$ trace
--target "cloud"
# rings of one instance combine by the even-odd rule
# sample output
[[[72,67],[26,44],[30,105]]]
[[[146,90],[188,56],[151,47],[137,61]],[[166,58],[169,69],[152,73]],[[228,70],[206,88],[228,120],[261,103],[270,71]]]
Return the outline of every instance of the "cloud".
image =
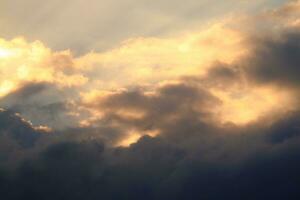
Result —
[[[300,121],[298,68],[299,64],[299,32],[296,27],[280,24],[278,28],[272,26],[268,38],[264,29],[249,32],[231,27],[232,21],[224,21],[208,26],[206,30],[197,31],[180,37],[160,38],[137,38],[126,41],[117,48],[104,52],[94,52],[75,58],[70,51],[55,52],[39,42],[30,43],[23,40],[1,41],[0,62],[3,78],[0,105],[8,109],[0,111],[0,191],[3,199],[192,199],[299,199],[299,163]],[[252,19],[260,19],[255,28],[266,22],[272,15],[268,12]],[[284,21],[286,17],[279,14],[280,19]],[[271,31],[277,29],[276,35]]]
[[[180,76],[204,73],[217,58],[221,62],[230,63],[245,52],[241,51],[243,38],[238,31],[229,29],[222,22],[210,25],[205,29],[183,36],[173,37],[169,39],[149,38],[137,38],[126,41],[118,48],[102,53],[90,53],[75,58],[70,51],[64,51],[56,52],[48,48],[39,41],[31,42],[19,38],[9,41],[2,39],[0,45],[3,52],[7,52],[1,59],[1,72],[3,78],[0,84],[1,107],[12,109],[31,119],[34,124],[41,125],[48,121],[49,127],[64,128],[79,125],[85,118],[89,118],[88,114],[91,110],[87,110],[78,103],[85,94],[100,90],[108,92],[122,88],[139,87],[153,87],[164,80],[177,80]],[[49,86],[39,94],[31,93],[20,100],[16,97],[29,89],[25,87],[37,87],[44,84]],[[52,111],[55,106],[62,112],[54,116]],[[223,41],[222,34],[228,35],[228,39]],[[224,53],[225,48],[229,50]]]
[[[42,135],[46,133],[46,132],[39,129],[39,127],[34,127],[31,123],[27,121],[18,114],[4,110],[0,110],[0,140],[1,138],[0,147],[1,151],[0,156],[0,169],[4,166],[11,168],[21,161],[26,158]]]
[[[50,145],[36,157],[27,161],[18,168],[15,176],[9,177],[2,172],[1,177],[1,183],[6,186],[1,188],[2,197],[13,199],[27,198],[58,199],[78,199],[82,198],[91,199],[103,198],[108,199],[128,198],[133,199],[157,199],[174,198],[178,199],[197,198],[219,199],[221,197],[236,199],[249,197],[259,199],[271,198],[276,199],[288,195],[290,199],[296,199],[300,196],[296,186],[299,182],[298,174],[299,158],[299,133],[298,124],[299,114],[295,113],[288,118],[284,117],[269,126],[262,122],[241,128],[236,126],[220,129],[216,127],[209,129],[177,129],[180,125],[174,124],[176,133],[187,136],[174,141],[171,136],[154,138],[147,136],[143,137],[136,143],[127,148],[107,148],[101,143],[93,141],[79,142],[61,142]],[[288,124],[289,128],[294,130],[296,134],[289,135],[285,140],[269,140],[269,138],[276,138],[278,134],[278,126],[282,127],[282,132],[287,130],[282,124]],[[198,134],[191,134],[194,130]],[[256,185],[260,186],[258,191]]]
[[[106,94],[124,91],[137,91],[135,98],[147,98],[151,92],[166,98],[157,88],[165,82],[187,82],[205,90],[223,103],[217,108],[213,107],[213,112],[219,119],[220,123],[232,122],[238,124],[246,124],[271,113],[279,113],[294,110],[296,95],[289,91],[296,82],[297,67],[292,66],[298,62],[297,57],[289,53],[289,48],[298,49],[296,42],[293,46],[293,40],[297,40],[297,31],[288,34],[286,30],[290,32],[295,28],[288,27],[277,34],[269,37],[256,37],[265,30],[260,30],[255,33],[248,33],[233,26],[235,21],[231,19],[225,19],[208,25],[201,29],[185,35],[166,38],[134,38],[126,41],[117,48],[104,52],[92,52],[75,58],[70,51],[55,52],[38,41],[30,43],[21,38],[9,41],[2,40],[1,45],[2,50],[7,53],[1,60],[3,81],[0,92],[2,97],[1,106],[19,112],[31,120],[36,125],[47,125],[57,129],[76,128],[84,126],[98,126],[95,122],[99,122],[101,126],[106,126],[105,119],[100,119],[104,112],[90,104],[97,104],[97,96],[102,93]],[[46,83],[48,88],[37,94],[31,93],[24,97],[17,98],[18,94],[22,94],[29,89],[25,87],[37,87]],[[144,113],[135,110],[119,109],[118,113],[123,112],[123,116],[131,118]],[[289,89],[281,90],[275,86],[274,82],[289,84]],[[284,70],[283,64],[288,64],[288,70]],[[84,105],[87,98],[90,105]],[[262,17],[260,23],[267,20]],[[134,135],[140,135],[133,129]],[[113,110],[110,116],[116,115]],[[265,60],[265,56],[273,59]],[[277,40],[276,35],[281,35]],[[251,44],[256,43],[256,48]],[[297,55],[297,50],[292,52]],[[157,102],[149,102],[153,105]],[[13,64],[14,68],[8,67]]]
[[[53,52],[42,44],[41,42],[37,41],[30,43],[21,38],[17,38],[10,41],[0,39],[0,48],[2,52],[7,52],[0,57],[1,62],[0,63],[1,69],[0,73],[1,81],[0,83],[1,87],[0,95],[1,97],[18,88],[25,82],[45,82],[57,84],[63,87],[77,86],[83,84],[87,81],[87,78],[79,74],[72,73],[72,57],[68,51],[60,52]]]
[[[90,99],[88,93],[83,103],[88,109],[99,111],[98,115],[91,117],[90,120],[85,120],[86,123],[94,126],[98,124],[109,124],[115,126],[121,126],[124,132],[130,135],[132,131],[136,134],[141,135],[145,134],[156,135],[166,127],[167,128],[183,118],[188,121],[191,118],[195,118],[200,121],[213,120],[212,117],[214,111],[214,107],[221,103],[218,99],[205,90],[195,85],[186,83],[169,83],[157,88],[157,90],[153,92],[146,92],[142,90],[123,91],[105,94],[101,93],[95,94]]]
[[[46,125],[51,127],[55,127],[55,129],[62,129],[73,126],[76,126],[76,116],[71,115],[71,110],[74,110],[72,103],[68,99],[74,96],[72,89],[62,89],[58,86],[50,83],[44,82],[26,82],[16,90],[7,95],[0,100],[0,103],[2,107],[11,111],[17,112],[23,114],[21,115],[27,119],[30,119],[36,126],[41,125]]]
[[[300,1],[298,0],[294,0],[292,1],[291,1],[282,6],[271,11],[268,13],[273,17],[274,17],[278,19],[283,18],[291,18],[291,17],[295,19],[295,17],[299,16],[300,5]]]
[[[251,76],[258,82],[265,84],[272,83],[276,83],[280,85],[286,85],[289,87],[299,87],[299,80],[296,75],[299,74],[299,65],[300,61],[299,59],[300,49],[299,42],[300,38],[299,35],[299,31],[289,33],[283,33],[279,39],[266,38],[262,41],[258,43],[257,47],[249,60],[249,64],[247,72]]]

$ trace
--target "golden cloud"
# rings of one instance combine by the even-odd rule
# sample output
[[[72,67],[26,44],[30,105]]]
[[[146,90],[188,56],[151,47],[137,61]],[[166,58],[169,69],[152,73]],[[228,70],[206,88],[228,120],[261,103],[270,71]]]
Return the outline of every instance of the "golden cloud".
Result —
[[[78,124],[83,127],[91,126],[103,117],[108,108],[94,106],[99,100],[113,95],[138,88],[146,96],[157,95],[163,85],[167,85],[184,77],[196,77],[201,80],[208,79],[210,75],[209,71],[214,67],[216,63],[221,63],[230,67],[250,54],[253,46],[247,42],[248,34],[237,29],[232,28],[225,22],[215,22],[204,28],[181,35],[165,38],[135,38],[125,41],[118,47],[105,52],[91,52],[75,58],[70,50],[55,52],[48,48],[41,41],[29,42],[22,38],[18,38],[8,41],[0,38],[0,97],[9,94],[28,82],[45,82],[55,84],[61,88],[73,87],[81,101],[74,101],[78,110],[68,112],[77,117]],[[216,117],[220,124],[230,122],[241,125],[249,123],[271,113],[278,112],[285,112],[292,109],[295,104],[293,94],[287,90],[282,91],[274,86],[259,86],[247,81],[242,76],[242,79],[222,87],[213,84],[205,88],[223,103],[211,111]],[[143,117],[144,113],[139,110],[125,108],[118,110],[118,115],[132,119],[138,119]],[[128,138],[124,141],[120,141],[119,144],[125,146],[139,138],[141,134],[135,131],[129,131]],[[289,10],[299,10],[299,1],[279,10],[274,11],[273,15],[282,15]],[[80,117],[81,112],[88,112],[89,116]],[[219,77],[214,77],[214,81],[218,81]]]
[[[202,74],[217,60],[221,62],[230,63],[239,57],[246,54],[247,52],[243,45],[243,35],[239,32],[235,30],[227,28],[223,23],[215,23],[204,29],[199,31],[188,33],[172,38],[136,38],[125,41],[121,46],[110,51],[102,53],[95,53],[93,52],[76,59],[76,64],[77,68],[82,68],[91,70],[99,75],[98,85],[103,88],[112,88],[116,89],[125,85],[131,85],[152,83],[156,83],[165,80],[173,79],[187,75]]]
[[[31,43],[22,38],[17,38],[9,41],[0,38],[0,96],[4,96],[12,91],[17,89],[23,84],[27,82],[46,82],[58,84],[59,86],[66,87],[82,85],[87,82],[87,78],[80,74],[68,74],[64,71],[72,66],[65,66],[66,61],[73,59],[69,51],[57,52],[53,52],[48,48],[44,46],[41,42],[37,41]],[[65,60],[61,59],[65,57]]]

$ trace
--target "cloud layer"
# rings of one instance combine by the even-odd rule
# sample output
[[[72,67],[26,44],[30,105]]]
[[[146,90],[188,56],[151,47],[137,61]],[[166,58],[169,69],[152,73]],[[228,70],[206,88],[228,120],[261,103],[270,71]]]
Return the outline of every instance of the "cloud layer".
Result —
[[[0,190],[3,199],[168,199],[299,199],[300,194],[298,188],[300,181],[299,167],[300,117],[300,83],[298,78],[300,62],[300,27],[298,21],[299,1],[292,1],[281,7],[252,16],[230,17],[213,23],[184,35],[161,38],[133,38],[125,41],[116,48],[102,52],[92,52],[79,56],[74,56],[71,51],[53,51],[40,41],[30,42],[20,38],[10,40],[0,39],[0,107],[0,156]]]

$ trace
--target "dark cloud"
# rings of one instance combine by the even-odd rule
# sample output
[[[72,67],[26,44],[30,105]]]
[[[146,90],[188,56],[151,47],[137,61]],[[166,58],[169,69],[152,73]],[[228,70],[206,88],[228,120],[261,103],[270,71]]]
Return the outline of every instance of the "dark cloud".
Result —
[[[277,127],[290,122],[289,128],[296,128],[299,123],[292,123],[299,118],[299,114],[292,114],[288,119],[280,120],[271,126],[255,125],[256,128],[247,127],[241,128],[232,126],[226,130],[231,130],[231,134],[222,136],[223,132],[209,133],[217,137],[204,137],[200,133],[205,131],[199,130],[199,135],[193,135],[194,139],[201,138],[197,140],[198,150],[205,146],[215,146],[204,152],[192,150],[183,144],[187,141],[191,144],[191,140],[183,138],[181,142],[171,140],[167,137],[158,137],[154,138],[147,136],[143,137],[136,143],[127,148],[105,148],[101,142],[90,141],[82,142],[61,142],[49,146],[35,158],[29,159],[21,165],[14,175],[10,177],[3,173],[0,174],[1,193],[2,197],[6,199],[134,199],[216,199],[224,198],[229,199],[298,199],[300,194],[297,188],[300,182],[300,176],[298,170],[300,166],[299,151],[299,138],[297,134],[288,136],[289,140],[273,142],[268,139],[277,135]],[[226,162],[226,155],[238,155],[242,145],[250,153],[241,160],[234,156]],[[222,157],[206,156],[215,152],[221,152]]]
[[[287,115],[282,121],[281,121],[272,126],[270,136],[270,141],[272,141],[274,143],[282,143],[290,139],[293,139],[294,137],[298,137],[300,133],[300,113],[298,112]]]
[[[4,111],[0,111],[0,133],[1,137],[6,136],[13,139],[14,140],[20,145],[24,147],[32,147],[40,135],[35,131],[30,123],[25,121],[18,115],[12,112],[2,110]]]
[[[105,111],[105,116],[104,121],[110,121],[133,126],[142,130],[150,130],[161,129],[166,126],[176,123],[176,120],[182,118],[190,118],[194,117],[197,119],[202,118],[209,119],[211,116],[210,110],[215,106],[219,104],[221,100],[219,100],[207,91],[200,87],[191,83],[179,83],[175,84],[169,84],[160,88],[153,94],[148,94],[138,90],[121,92],[102,98],[95,99],[95,108]],[[122,111],[129,113],[137,113],[137,117],[131,117],[123,113]]]
[[[267,38],[260,40],[253,41],[256,47],[252,55],[249,59],[246,68],[246,73],[258,82],[264,84],[276,83],[279,85],[285,85],[291,87],[299,87],[300,81],[299,83],[300,65],[300,35],[299,31],[293,31],[293,32],[281,34],[280,38],[278,39]]]
[[[0,99],[0,106],[11,111],[21,113],[25,118],[29,119],[36,125],[47,125],[56,129],[62,129],[68,127],[74,126],[74,118],[67,114],[71,109],[68,104],[67,99],[71,97],[71,96],[75,96],[74,91],[72,88],[62,90],[55,85],[47,83],[39,82],[28,82],[30,83],[25,83],[22,87]]]
[[[192,81],[173,84],[168,84],[159,88],[156,92],[150,94],[137,90],[121,92],[99,98],[93,106],[104,111],[106,116],[99,126],[92,128],[70,129],[63,132],[57,132],[43,136],[28,123],[18,116],[8,111],[3,111],[1,118],[1,134],[8,132],[10,137],[21,146],[24,141],[28,148],[35,153],[26,156],[11,169],[5,165],[0,165],[0,178],[1,194],[4,199],[142,199],[267,199],[298,199],[300,195],[297,186],[300,182],[300,176],[298,172],[300,165],[299,153],[300,133],[298,112],[288,113],[276,119],[263,118],[255,122],[242,126],[231,124],[221,125],[212,120],[212,114],[208,111],[219,104],[220,100]],[[109,141],[125,135],[128,127],[133,127],[139,130],[159,130],[160,135],[155,137],[145,136],[127,148],[111,146]],[[144,114],[136,118],[124,115],[119,111],[124,109],[128,111],[137,111]],[[17,153],[6,153],[7,158],[14,159],[18,157],[20,152],[27,152],[23,147]],[[219,69],[215,74],[228,75]],[[6,143],[0,143],[1,148]]]
[[[300,134],[298,112],[290,113],[283,115],[278,119],[263,118],[255,122],[242,126],[231,124],[221,125],[214,120],[211,110],[222,102],[194,81],[186,81],[162,86],[152,93],[147,93],[140,90],[124,91],[95,99],[94,108],[101,109],[105,114],[97,127],[75,128],[49,134],[42,133],[19,116],[9,111],[2,111],[0,117],[0,130],[2,135],[7,135],[13,145],[7,146],[7,140],[1,140],[0,145],[3,150],[0,163],[0,192],[4,199],[142,199],[280,199],[285,198],[297,200],[300,196],[297,186],[300,182],[300,176],[297,170],[300,166],[299,152]],[[156,137],[144,136],[137,142],[126,148],[120,147],[112,147],[111,143],[125,136],[130,128],[134,128],[141,132],[147,130],[158,130],[160,134]],[[211,72],[217,76],[232,76],[231,71],[223,66]],[[21,92],[21,96],[27,98],[41,91],[32,89],[33,92]],[[136,116],[126,115],[126,112],[133,113],[143,113]],[[19,163],[10,161],[19,158]]]
[[[0,172],[2,167],[6,166],[7,167],[12,168],[17,164],[27,157],[34,148],[39,139],[45,134],[43,131],[35,130],[33,126],[28,122],[24,120],[21,116],[14,113],[14,112],[2,110],[0,112]]]
[[[230,90],[235,87],[241,87],[244,83],[243,76],[243,69],[238,64],[234,65],[235,64],[231,65],[225,63],[217,62],[216,62],[209,68],[205,76],[203,77],[194,77],[196,76],[185,77],[184,80],[189,82],[191,81],[200,83],[203,87],[210,88],[215,88],[220,89],[225,91]]]
[[[8,94],[2,101],[13,102],[11,101],[17,102],[17,101],[21,102],[27,99],[33,97],[31,96],[37,95],[42,92],[42,91],[47,89],[48,85],[45,83],[40,83],[38,84],[28,84],[19,89],[13,93],[12,94]]]
[[[77,127],[69,128],[64,130],[58,131],[58,137],[54,140],[59,141],[71,141],[69,140],[76,141],[101,141],[110,146],[112,146],[122,139],[128,135],[124,132],[125,128],[121,126],[115,125],[105,122],[101,122],[94,127]]]

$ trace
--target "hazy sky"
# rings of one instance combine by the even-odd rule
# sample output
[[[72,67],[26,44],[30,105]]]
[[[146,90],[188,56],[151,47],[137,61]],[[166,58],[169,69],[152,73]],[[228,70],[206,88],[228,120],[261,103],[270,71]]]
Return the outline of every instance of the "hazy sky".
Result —
[[[9,200],[80,200],[117,200],[121,199],[140,200],[194,200],[198,199],[217,200],[221,199],[236,200],[246,199],[265,200],[300,200],[300,100],[300,0],[229,0],[225,1],[207,0],[166,1],[134,0],[112,1],[86,0],[45,1],[31,0],[0,0],[0,199]]]
[[[1,30],[0,37],[9,39],[19,36],[23,36],[30,40],[40,40],[52,48],[58,50],[71,49],[77,53],[81,53],[93,50],[103,50],[117,46],[121,42],[129,38],[150,36],[161,37],[168,35],[172,35],[188,31],[191,29],[199,27],[208,22],[237,12],[242,13],[257,13],[261,11],[284,3],[284,0],[258,0],[254,1],[244,0],[228,0],[224,1],[210,0],[189,0],[185,1],[173,0],[167,0],[163,1],[157,0],[125,0],[121,1],[115,0],[108,1],[92,0],[67,0],[63,1],[55,0],[44,2],[37,0],[28,0],[24,1],[14,0],[0,0],[0,24]]]

